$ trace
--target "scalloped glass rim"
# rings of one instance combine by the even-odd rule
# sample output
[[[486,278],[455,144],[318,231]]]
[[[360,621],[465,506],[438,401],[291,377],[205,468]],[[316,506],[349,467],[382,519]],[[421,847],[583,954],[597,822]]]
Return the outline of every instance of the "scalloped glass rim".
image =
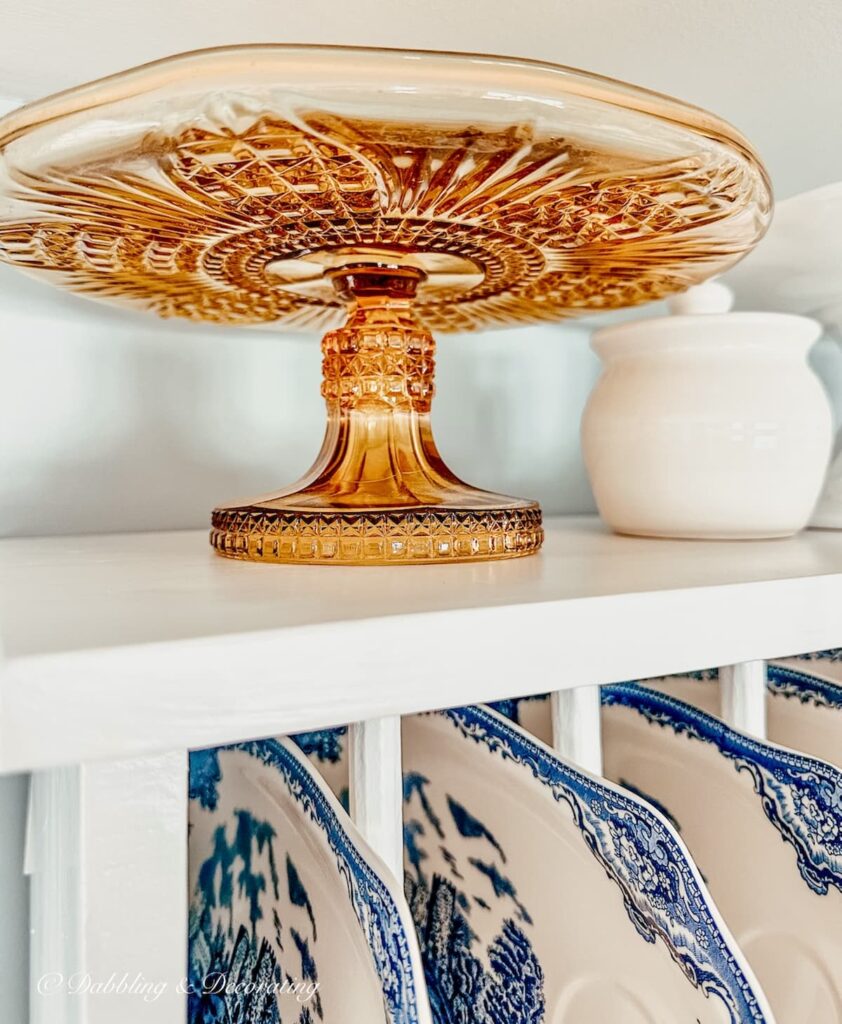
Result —
[[[219,76],[233,60],[238,64],[247,56],[251,75],[266,65],[276,65],[279,56],[303,71],[302,65],[320,55],[326,59],[326,70],[333,75],[352,64],[356,72],[362,74],[368,65],[381,89],[384,71],[390,65],[406,73],[411,64],[414,76],[428,81],[433,77],[431,63],[446,64],[450,83],[455,69],[461,68],[466,84],[473,79],[477,85],[488,85],[484,73],[489,67],[506,68],[510,75],[518,72],[528,77],[531,96],[543,94],[544,100],[563,100],[572,94],[659,118],[739,149],[748,160],[758,166],[771,193],[771,184],[759,157],[746,138],[729,123],[702,108],[681,102],[664,94],[571,67],[516,57],[459,52],[281,43],[277,44],[249,44],[201,49],[168,56],[57,93],[25,105],[0,118],[0,148],[5,146],[22,132],[57,118],[172,85],[189,67],[193,85],[198,78]]]
[[[255,323],[282,320],[293,326],[328,327],[337,322],[332,294],[324,295],[322,267],[310,267],[302,285],[301,256],[326,251],[345,256],[381,245],[422,259],[444,254],[474,263],[485,277],[438,274],[420,286],[419,313],[437,331],[532,322],[663,298],[731,266],[756,244],[768,227],[772,198],[766,171],[745,139],[721,119],[667,97],[579,71],[514,58],[415,51],[277,44],[202,50],[161,60],[41,100],[0,119],[0,219],[9,242],[4,260],[32,272],[53,271],[53,283],[123,305],[126,294],[167,316]],[[138,257],[107,259],[105,233],[123,248],[157,244],[152,236],[180,235],[185,255]],[[196,276],[195,300],[173,295],[173,269]],[[61,235],[62,222],[78,233],[88,222],[96,238],[78,248]],[[149,207],[144,240],[119,229],[143,222],[138,185]],[[228,298],[198,307],[216,286],[210,276],[223,282]],[[192,267],[188,251],[193,243],[204,247],[200,266]],[[136,278],[107,285],[119,266]],[[52,223],[58,236],[34,238],[42,226]],[[247,296],[234,311],[234,292]]]

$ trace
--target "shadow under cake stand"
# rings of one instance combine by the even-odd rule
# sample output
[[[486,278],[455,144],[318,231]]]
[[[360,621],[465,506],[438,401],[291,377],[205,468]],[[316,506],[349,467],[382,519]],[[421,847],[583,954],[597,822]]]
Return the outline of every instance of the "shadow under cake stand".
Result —
[[[385,564],[498,559],[532,554],[543,541],[539,504],[470,487],[449,471],[436,450],[430,425],[435,344],[431,333],[556,320],[661,299],[726,268],[757,243],[769,220],[770,192],[764,170],[745,139],[720,119],[662,96],[568,69],[507,58],[329,47],[253,46],[196,52],[160,61],[29,105],[0,120],[0,258],[88,297],[145,308],[164,316],[235,325],[275,323],[325,330],[322,392],[329,412],[325,439],[312,470],[300,481],[279,493],[213,510],[211,540],[220,555],[258,561],[337,564]]]

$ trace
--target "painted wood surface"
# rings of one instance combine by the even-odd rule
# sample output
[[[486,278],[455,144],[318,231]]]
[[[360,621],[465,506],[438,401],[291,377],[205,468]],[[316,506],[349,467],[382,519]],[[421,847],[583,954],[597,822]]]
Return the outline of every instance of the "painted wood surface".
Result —
[[[373,569],[264,566],[215,558],[199,532],[17,540],[0,542],[0,637],[8,659],[0,665],[0,771],[27,770],[107,757],[130,757],[529,694],[542,687],[532,667],[549,665],[561,688],[664,675],[714,664],[733,664],[842,645],[842,532],[811,531],[790,540],[746,543],[666,542],[613,536],[592,517],[550,520],[545,550],[537,557],[496,564]]]
[[[766,737],[766,663],[760,659],[720,668],[720,684],[721,714],[725,721],[734,727],[761,739]]]
[[[602,753],[600,707],[600,691],[598,686],[586,686],[557,691],[552,694],[553,735],[555,748],[563,756],[596,775],[602,774]]]
[[[397,878],[402,878],[403,872],[402,776],[401,771],[401,726],[399,717],[391,716],[353,724],[350,728],[350,808],[352,816],[367,841]]]

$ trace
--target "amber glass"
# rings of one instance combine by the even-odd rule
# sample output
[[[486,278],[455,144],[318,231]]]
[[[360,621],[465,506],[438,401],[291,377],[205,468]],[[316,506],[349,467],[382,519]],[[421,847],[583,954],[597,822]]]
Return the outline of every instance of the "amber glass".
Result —
[[[435,353],[431,329],[453,331],[546,320],[661,299],[728,267],[755,244],[768,222],[771,201],[766,175],[746,141],[722,120],[664,97],[579,72],[505,58],[315,47],[260,46],[202,52],[165,60],[31,105],[0,120],[0,258],[90,297],[149,309],[161,315],[230,324],[282,323],[299,328],[331,328],[323,340],[327,431],[319,458],[306,478],[280,494],[214,510],[211,540],[219,553],[234,557],[284,562],[389,563],[505,558],[537,551],[543,535],[536,503],[475,490],[451,475],[435,449],[429,422]]]
[[[322,393],[327,403],[328,421],[322,452],[307,477],[284,492],[244,506],[214,510],[212,542],[221,553],[244,558],[280,561],[383,563],[511,557],[535,552],[542,542],[541,515],[537,504],[478,490],[463,483],[447,469],[436,450],[430,426],[435,344],[431,333],[416,320],[411,305],[423,273],[413,268],[364,265],[350,266],[331,275],[335,287],[351,307],[346,325],[324,335]]]

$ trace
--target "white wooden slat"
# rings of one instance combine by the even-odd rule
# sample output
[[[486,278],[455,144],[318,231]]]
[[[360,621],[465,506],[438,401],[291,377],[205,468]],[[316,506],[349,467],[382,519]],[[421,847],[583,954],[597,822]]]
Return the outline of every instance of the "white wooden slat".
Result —
[[[552,693],[552,704],[553,733],[555,748],[561,755],[577,764],[586,770],[598,775],[602,773],[602,751],[600,709],[600,688],[596,686],[580,686]]]
[[[389,716],[351,724],[350,729],[350,802],[351,814],[366,840],[398,879],[402,879],[403,865],[402,786],[400,716]]]
[[[721,715],[726,722],[734,727],[761,739],[766,737],[766,661],[754,660],[720,668],[720,687]]]
[[[187,883],[187,756],[182,752],[144,759],[44,770],[33,775],[28,832],[28,866],[31,873],[31,1024],[184,1024],[186,1017]]]
[[[78,976],[82,970],[82,919],[84,911],[79,877],[81,768],[71,767],[33,773],[30,785],[29,818],[27,828],[27,869],[31,875],[30,900],[30,1024],[79,1024],[83,1019],[83,998],[68,999],[62,994],[63,981]]]
[[[28,819],[29,779],[23,776],[0,777],[0,1006],[0,1020],[14,1022],[28,1020],[28,951],[29,895],[26,874],[28,874],[25,841],[25,823]],[[0,673],[3,667],[4,651],[0,640]]]

